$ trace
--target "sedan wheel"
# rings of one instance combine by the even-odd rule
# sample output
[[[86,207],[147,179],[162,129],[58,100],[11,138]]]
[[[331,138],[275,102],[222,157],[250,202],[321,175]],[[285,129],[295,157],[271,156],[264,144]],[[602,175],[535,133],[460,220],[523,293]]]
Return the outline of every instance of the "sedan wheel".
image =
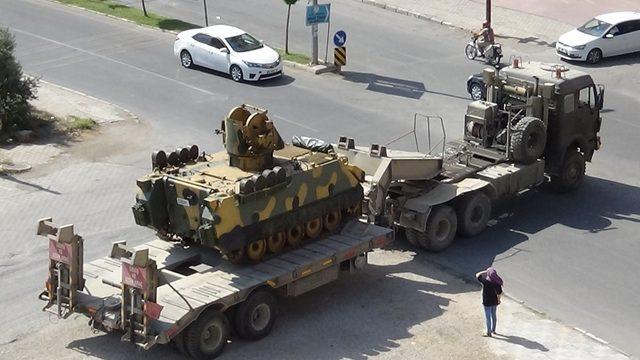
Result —
[[[594,49],[590,51],[587,56],[587,62],[590,64],[595,64],[601,61],[602,57],[602,51],[599,49]]]
[[[230,69],[230,73],[231,77],[235,82],[239,82],[242,81],[243,77],[242,71],[239,66],[235,65],[232,65]]]
[[[193,64],[192,58],[189,52],[185,50],[183,50],[180,55],[180,60],[183,67],[187,68],[191,68],[193,65]]]

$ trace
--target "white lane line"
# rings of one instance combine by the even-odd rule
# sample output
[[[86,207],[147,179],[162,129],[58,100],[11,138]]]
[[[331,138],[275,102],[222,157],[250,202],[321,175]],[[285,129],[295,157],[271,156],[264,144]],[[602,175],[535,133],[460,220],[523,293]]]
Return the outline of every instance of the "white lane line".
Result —
[[[53,43],[82,53],[91,55],[98,58],[121,65],[144,73],[153,76],[175,83],[205,94],[218,97],[224,95],[222,94],[214,93],[210,91],[194,86],[188,84],[152,71],[147,70],[100,54],[87,50],[83,49],[48,38],[26,31],[12,27],[10,30],[18,33],[37,38],[41,40]]]
[[[316,129],[303,124],[292,120],[290,120],[281,116],[275,116],[271,115],[270,117],[274,117],[272,118],[278,119],[296,126],[318,133],[320,131]]]

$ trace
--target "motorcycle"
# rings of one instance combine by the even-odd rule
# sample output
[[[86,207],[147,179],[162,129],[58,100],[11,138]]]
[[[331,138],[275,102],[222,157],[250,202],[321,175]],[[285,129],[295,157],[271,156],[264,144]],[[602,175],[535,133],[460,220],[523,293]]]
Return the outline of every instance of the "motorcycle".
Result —
[[[493,66],[497,66],[500,62],[503,56],[502,51],[501,44],[497,43],[489,44],[485,49],[483,54],[478,48],[477,45],[477,37],[473,36],[470,42],[466,45],[465,50],[466,55],[469,60],[473,60],[477,57],[485,57],[485,62]]]

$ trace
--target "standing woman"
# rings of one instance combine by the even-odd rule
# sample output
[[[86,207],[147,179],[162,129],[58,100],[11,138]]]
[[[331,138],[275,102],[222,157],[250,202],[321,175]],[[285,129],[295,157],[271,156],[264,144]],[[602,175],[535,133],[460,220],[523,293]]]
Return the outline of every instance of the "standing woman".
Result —
[[[491,337],[492,333],[496,334],[496,325],[497,319],[496,315],[497,305],[500,304],[500,296],[502,293],[502,289],[503,281],[492,266],[487,269],[487,270],[479,272],[476,275],[477,280],[482,283],[482,298],[485,312],[487,332],[486,331],[486,336]]]

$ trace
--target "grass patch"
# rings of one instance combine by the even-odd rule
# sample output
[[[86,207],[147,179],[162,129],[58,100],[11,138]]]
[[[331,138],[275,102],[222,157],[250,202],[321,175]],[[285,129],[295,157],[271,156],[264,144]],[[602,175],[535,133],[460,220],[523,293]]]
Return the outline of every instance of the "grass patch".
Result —
[[[69,121],[65,124],[65,128],[69,131],[86,130],[90,130],[94,128],[97,124],[93,119],[89,118],[85,118],[74,116],[70,116]]]
[[[148,16],[145,16],[142,10],[117,3],[111,0],[56,0],[61,3],[72,5],[129,20],[139,24],[155,27],[167,30],[181,31],[199,27],[199,26],[176,19],[168,18],[147,12]]]
[[[275,49],[280,55],[283,60],[286,60],[306,65],[310,63],[310,57],[303,54],[293,53],[286,54],[283,49]]]

